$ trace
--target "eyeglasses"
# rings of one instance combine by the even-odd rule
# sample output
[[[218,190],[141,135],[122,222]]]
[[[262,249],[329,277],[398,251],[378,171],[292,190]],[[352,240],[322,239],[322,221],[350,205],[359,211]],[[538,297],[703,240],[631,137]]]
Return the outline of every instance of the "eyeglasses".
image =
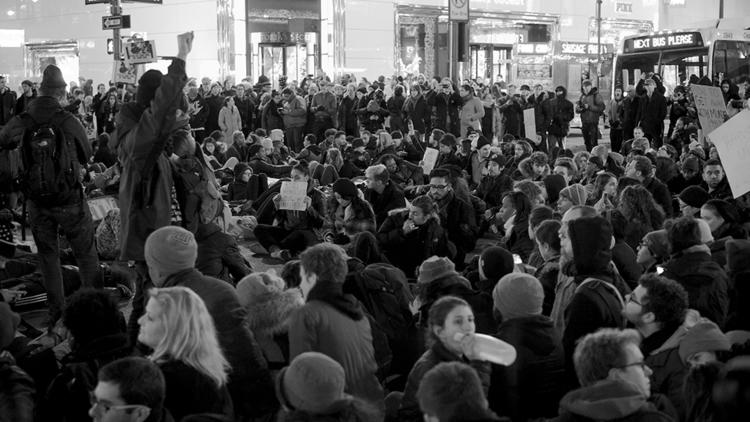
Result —
[[[442,190],[447,188],[449,186],[446,184],[444,185],[430,184],[430,189],[437,190]]]
[[[123,411],[127,412],[135,410],[141,408],[146,410],[150,410],[149,406],[141,405],[113,405],[101,402],[97,399],[93,393],[90,393],[89,402],[90,400],[91,409],[95,412],[100,409],[104,415],[112,411]]]
[[[645,361],[638,361],[640,362],[635,362],[620,366],[616,367],[618,369],[625,369],[629,367],[636,366],[640,366],[642,370],[646,371],[648,367]]]

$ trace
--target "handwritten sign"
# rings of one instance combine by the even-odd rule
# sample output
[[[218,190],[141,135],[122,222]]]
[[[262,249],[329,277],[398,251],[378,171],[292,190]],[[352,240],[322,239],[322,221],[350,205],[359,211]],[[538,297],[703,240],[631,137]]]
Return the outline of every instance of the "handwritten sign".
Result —
[[[111,209],[119,208],[118,200],[112,196],[104,196],[86,200],[88,204],[92,217],[92,221],[99,221],[103,219]]]
[[[750,131],[750,110],[746,109],[711,132],[707,132],[710,139],[716,147],[732,192],[735,199],[750,191],[750,174],[747,170],[747,164],[750,160],[750,145],[747,141],[747,135]]]
[[[113,82],[117,83],[121,83],[136,84],[137,80],[137,72],[135,64],[129,64],[124,61],[114,61]]]
[[[303,182],[283,181],[280,189],[279,206],[279,210],[305,211],[307,207],[306,206],[305,199],[307,196],[307,188],[308,186],[307,182]]]
[[[536,131],[535,112],[533,108],[523,110],[525,133],[526,138],[527,138],[538,144],[539,142]]]
[[[155,45],[153,41],[145,40],[137,40],[126,44],[125,45],[125,58],[128,63],[135,64],[151,63],[157,61]]]
[[[690,89],[694,99],[699,119],[704,134],[709,134],[724,123],[724,117],[726,113],[726,105],[724,102],[721,89],[717,87],[698,85],[691,85]]]
[[[426,148],[425,151],[422,162],[423,162],[423,166],[424,174],[428,175],[434,168],[438,158],[439,150],[432,148]]]

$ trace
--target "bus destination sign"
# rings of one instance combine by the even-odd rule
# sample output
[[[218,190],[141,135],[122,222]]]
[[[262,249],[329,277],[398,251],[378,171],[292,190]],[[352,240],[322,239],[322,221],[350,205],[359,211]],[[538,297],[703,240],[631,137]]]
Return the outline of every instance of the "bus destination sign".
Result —
[[[703,47],[703,41],[700,32],[681,32],[675,33],[658,35],[635,37],[626,40],[623,47],[623,53],[632,53],[642,51],[682,48],[699,47]]]

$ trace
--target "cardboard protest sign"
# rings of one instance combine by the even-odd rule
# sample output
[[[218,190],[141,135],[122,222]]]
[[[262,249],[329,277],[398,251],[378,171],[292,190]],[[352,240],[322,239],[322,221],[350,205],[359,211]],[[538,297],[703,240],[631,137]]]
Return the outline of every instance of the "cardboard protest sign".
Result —
[[[113,76],[113,83],[120,83],[137,84],[137,72],[135,64],[129,64],[124,61],[115,61],[114,65]]]
[[[281,186],[279,200],[279,210],[305,211],[307,208],[305,203],[305,199],[307,196],[307,182],[302,182],[284,181]]]
[[[722,125],[706,135],[716,147],[734,198],[737,198],[750,191],[750,172],[747,168],[750,157],[750,144],[747,140],[748,133],[750,133],[750,110],[746,109]]]
[[[154,41],[146,40],[134,40],[136,41],[129,42],[125,44],[125,59],[128,63],[137,64],[149,63],[157,61],[155,46]]]
[[[427,175],[434,169],[439,154],[439,150],[432,148],[426,148],[425,151],[422,162],[423,162],[423,166],[424,174]]]
[[[536,132],[535,111],[533,108],[523,110],[525,133],[526,138],[527,138],[538,144],[539,143],[539,139]]]
[[[724,117],[727,111],[720,87],[697,85],[691,85],[690,89],[694,99],[700,123],[704,134],[709,134],[724,123]]]

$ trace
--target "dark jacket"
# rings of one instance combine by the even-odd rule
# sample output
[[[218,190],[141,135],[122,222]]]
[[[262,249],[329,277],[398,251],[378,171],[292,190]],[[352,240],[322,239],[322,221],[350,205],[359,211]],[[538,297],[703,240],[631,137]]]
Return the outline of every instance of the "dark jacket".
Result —
[[[653,177],[647,177],[642,181],[642,185],[651,193],[656,203],[661,206],[666,218],[672,217],[673,213],[672,198],[669,190],[665,184]]]
[[[537,269],[534,275],[541,283],[544,293],[544,297],[542,309],[542,314],[550,317],[555,297],[555,291],[558,279],[560,268],[560,256],[558,255],[547,260]]]
[[[345,131],[348,136],[359,136],[359,124],[356,111],[357,109],[358,101],[357,97],[351,98],[345,94],[338,105],[337,114],[338,126],[339,130]]]
[[[688,404],[683,393],[683,385],[688,369],[679,354],[679,346],[682,339],[688,331],[684,325],[677,327],[666,327],[644,339],[641,344],[641,349],[644,356],[644,361],[652,371],[650,378],[652,392],[663,395],[668,398],[677,411],[679,415],[685,415]]]
[[[561,95],[550,99],[547,103],[547,107],[549,111],[547,115],[549,116],[547,131],[552,135],[559,137],[563,137],[567,136],[569,129],[569,123],[574,117],[574,107],[573,103],[566,99],[567,91],[566,91]]]
[[[564,392],[564,352],[560,336],[549,317],[539,315],[529,317],[510,319],[501,323],[495,336],[515,347],[517,354],[517,358],[513,365],[507,367],[496,365],[492,365],[492,375],[488,397],[490,408],[498,414],[508,416],[515,421],[525,421],[531,418],[552,417],[557,415],[559,401]]]
[[[284,123],[282,115],[279,113],[278,109],[282,105],[271,100],[266,103],[262,110],[261,115],[261,127],[266,130],[267,133],[269,133],[274,129],[284,129]]]
[[[311,207],[304,212],[287,210],[275,210],[275,219],[280,227],[290,230],[311,230],[321,228],[325,224],[326,209],[325,198],[322,192],[314,187],[311,181],[308,186],[307,196],[311,198]]]
[[[235,284],[253,270],[241,254],[236,239],[222,231],[220,227],[214,224],[200,224],[195,235],[198,246],[198,253],[195,268],[206,276],[217,278]]]
[[[728,201],[731,203],[734,197],[727,179],[726,176],[724,178],[715,189],[711,191],[705,181],[701,182],[700,186],[709,193],[710,199],[719,199]]]
[[[167,74],[163,77],[149,108],[144,110],[134,102],[125,104],[117,116],[117,130],[113,138],[119,147],[119,160],[122,165],[122,171],[120,180],[119,201],[121,215],[120,258],[126,261],[131,260],[144,261],[143,248],[148,235],[154,230],[170,224],[171,208],[171,190],[173,186],[172,169],[168,159],[163,153],[167,135],[174,129],[187,126],[187,118],[180,121],[175,119],[176,112],[184,96],[182,90],[187,80],[185,72],[185,62],[179,59],[174,59]],[[156,154],[153,168],[148,171],[144,167],[151,154]]]
[[[510,233],[506,237],[506,241],[505,246],[511,253],[520,255],[523,261],[527,262],[530,254],[533,250],[535,245],[533,240],[529,238],[528,231],[528,218],[524,221],[516,222],[513,226]]]
[[[621,381],[603,380],[593,385],[572,391],[565,395],[560,403],[560,415],[554,422],[582,422],[607,421],[630,422],[673,422],[673,418],[658,410],[658,404],[663,403],[663,398],[658,397],[647,398],[637,390],[634,385]]]
[[[194,129],[205,129],[207,120],[208,120],[209,110],[208,104],[204,98],[200,94],[196,94],[196,97],[191,100],[189,95],[186,97],[189,105],[189,110],[191,109],[196,110],[199,106],[201,111],[194,111],[189,120],[190,127]],[[207,137],[210,133],[203,132]],[[218,127],[218,112],[216,116]]]
[[[8,124],[13,116],[15,110],[16,100],[16,92],[6,87],[4,91],[0,92],[0,126]]]
[[[331,196],[328,201],[328,209],[329,219],[333,222],[336,232],[352,236],[357,233],[367,231],[375,233],[376,227],[375,215],[370,204],[363,199],[357,198],[344,208],[336,201],[335,197]]]
[[[716,323],[722,329],[727,317],[729,303],[728,290],[729,282],[727,274],[717,263],[712,260],[709,247],[704,245],[697,245],[673,255],[671,260],[666,265],[662,276],[675,280],[685,288],[688,294],[689,307],[700,312],[701,316],[705,317]]]
[[[300,289],[290,289],[282,291],[278,291],[270,289],[252,302],[247,308],[247,322],[249,327],[253,332],[266,360],[268,361],[269,367],[272,371],[277,371],[288,365],[290,361],[289,339],[288,335],[290,322],[293,314],[305,304]]]
[[[441,341],[436,341],[419,359],[415,364],[408,376],[400,408],[398,410],[398,420],[402,422],[412,422],[422,421],[423,417],[416,396],[417,390],[421,381],[426,373],[440,363],[457,361],[469,364],[475,369],[482,383],[483,390],[486,395],[490,387],[490,380],[491,368],[489,363],[477,361],[469,361],[462,356],[458,356],[448,350]]]
[[[25,96],[27,95],[22,94],[18,99],[15,106],[15,110],[14,114],[18,115],[28,110],[30,104],[32,100],[38,98],[35,92],[29,97]],[[94,111],[97,108],[93,107]]]
[[[235,413],[239,415],[263,415],[273,411],[277,408],[271,376],[264,358],[252,333],[245,324],[246,310],[241,306],[236,292],[232,286],[227,282],[206,276],[194,269],[188,269],[169,276],[162,287],[180,286],[190,288],[202,298],[214,322],[219,342],[226,359],[232,368],[227,386],[232,397]]]
[[[407,133],[408,129],[403,117],[403,110],[406,99],[403,95],[398,95],[393,94],[386,102],[390,117],[390,130],[393,131],[399,130],[403,133]]]
[[[231,417],[233,413],[232,408],[232,401],[228,394],[226,386],[218,386],[216,382],[203,373],[181,361],[173,360],[157,362],[164,377],[166,392],[164,402],[164,406],[176,421],[181,421],[185,416],[194,414],[207,413],[219,414]]]
[[[463,105],[463,101],[455,87],[452,94],[441,93],[437,93],[432,97],[432,101],[428,101],[428,104],[432,106],[434,111],[434,123],[431,127],[440,129],[455,136],[460,136],[460,129],[459,110]]]
[[[457,249],[467,252],[473,250],[476,243],[478,228],[473,208],[470,204],[457,197],[454,193],[449,193],[449,198],[443,200],[439,205],[440,209],[439,212],[441,225],[447,231],[449,240],[454,243]]]
[[[666,98],[655,89],[651,97],[645,94],[639,98],[639,106],[636,120],[643,129],[645,134],[649,136],[652,142],[656,139],[661,139],[664,132],[663,128],[665,119],[667,115]]]
[[[625,281],[631,288],[635,288],[642,273],[640,266],[637,262],[637,256],[631,247],[622,240],[617,240],[612,250],[612,259],[618,271]]]
[[[423,95],[421,95],[416,100],[411,96],[407,98],[403,106],[403,111],[406,119],[411,121],[413,124],[414,130],[424,134],[431,124],[431,109],[428,104]]]
[[[220,130],[219,124],[218,122],[219,118],[219,114],[223,106],[224,96],[220,94],[215,96],[211,95],[204,98],[208,111],[206,118],[205,127],[205,134],[209,135],[216,130]]]
[[[378,241],[391,264],[403,270],[407,277],[414,277],[415,269],[425,260],[433,255],[451,257],[451,253],[446,233],[435,218],[429,219],[426,223],[405,235],[402,227],[409,216],[409,211],[405,209],[391,211],[388,216],[378,230],[377,237]]]
[[[401,188],[394,183],[389,181],[381,194],[372,189],[367,189],[365,192],[365,198],[371,205],[375,214],[377,226],[383,224],[388,215],[391,210],[402,208],[405,206],[404,194]]]
[[[512,190],[512,186],[513,182],[510,177],[504,174],[501,174],[497,176],[492,176],[488,175],[483,177],[479,185],[476,190],[475,194],[486,203],[488,208],[495,207],[500,207],[502,204],[502,198],[504,194]]]
[[[11,422],[30,422],[34,421],[35,392],[35,385],[33,380],[27,373],[17,366],[10,356],[4,356],[0,351],[0,420]],[[56,410],[62,410],[62,407]]]
[[[102,337],[76,349],[64,358],[62,362],[62,370],[50,385],[42,403],[37,407],[42,414],[40,420],[49,421],[71,421],[87,420],[90,407],[89,392],[93,391],[97,384],[97,376],[99,369],[108,363],[131,354],[131,348],[125,332]]]
[[[291,166],[287,165],[276,165],[272,164],[266,159],[262,159],[256,156],[249,159],[248,165],[253,169],[253,174],[265,174],[269,177],[275,178],[288,177],[291,171]]]
[[[255,113],[255,104],[248,96],[240,97],[235,96],[235,105],[239,111],[242,124],[242,128],[249,131],[253,124],[253,116]],[[303,112],[306,113],[306,108]]]
[[[588,93],[589,94],[582,94],[579,101],[578,105],[580,108],[581,122],[585,124],[597,124],[600,116],[605,112],[605,104],[596,87],[592,87]],[[588,104],[588,108],[583,107]]]

